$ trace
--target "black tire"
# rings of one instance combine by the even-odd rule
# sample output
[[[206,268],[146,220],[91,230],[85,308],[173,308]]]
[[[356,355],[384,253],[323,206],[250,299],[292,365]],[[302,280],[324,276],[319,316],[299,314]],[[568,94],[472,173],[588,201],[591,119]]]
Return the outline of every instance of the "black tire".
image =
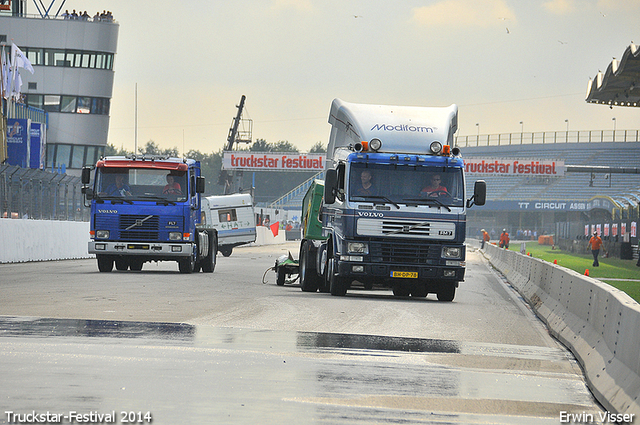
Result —
[[[178,264],[180,273],[188,274],[193,273],[196,268],[196,253],[192,252],[190,256],[182,258],[178,260]]]
[[[284,286],[285,282],[286,272],[283,266],[277,269],[277,280],[276,282],[277,286]]]
[[[229,257],[232,253],[233,247],[221,247],[220,250],[220,254],[221,252],[224,257]]]
[[[330,293],[330,287],[328,278],[327,273],[327,247],[323,243],[318,250],[317,255],[321,257],[319,262],[321,267],[319,291],[323,293]]]
[[[411,296],[415,298],[423,298],[427,297],[428,293],[427,287],[425,283],[415,283],[411,288]]]
[[[329,288],[331,295],[336,296],[342,296],[346,295],[348,288],[348,281],[343,277],[337,276],[335,272],[335,261],[332,257],[328,263],[327,272],[329,280]]]
[[[314,259],[311,254],[311,243],[304,241],[301,246],[299,258],[299,274],[302,292],[317,292],[318,289],[322,282],[321,277],[317,275]]]
[[[456,288],[455,283],[449,284],[442,284],[437,293],[437,298],[439,301],[450,302],[455,298]]]
[[[216,233],[212,231],[213,232],[209,232],[209,251],[207,256],[203,259],[201,264],[202,272],[207,273],[212,273],[214,270],[216,265],[217,249],[217,237]]]
[[[115,266],[116,270],[121,271],[125,271],[129,269],[129,261],[125,258],[119,258],[115,260]]]
[[[143,267],[143,261],[138,259],[131,259],[130,262],[129,267],[131,271],[141,271]]]
[[[404,284],[395,284],[392,289],[394,296],[399,297],[407,297],[409,296],[411,292],[409,286]]]
[[[111,272],[113,268],[114,262],[113,258],[112,258],[108,256],[100,255],[96,256],[97,260],[98,268],[100,272]]]

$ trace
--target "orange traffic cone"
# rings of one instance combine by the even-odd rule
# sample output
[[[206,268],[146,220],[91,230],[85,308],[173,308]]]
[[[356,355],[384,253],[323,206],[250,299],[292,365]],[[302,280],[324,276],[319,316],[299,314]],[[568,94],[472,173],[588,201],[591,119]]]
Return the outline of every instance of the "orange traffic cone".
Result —
[[[584,274],[585,276],[589,276],[589,269],[586,269]]]
[[[554,259],[553,263],[557,265],[557,259]]]

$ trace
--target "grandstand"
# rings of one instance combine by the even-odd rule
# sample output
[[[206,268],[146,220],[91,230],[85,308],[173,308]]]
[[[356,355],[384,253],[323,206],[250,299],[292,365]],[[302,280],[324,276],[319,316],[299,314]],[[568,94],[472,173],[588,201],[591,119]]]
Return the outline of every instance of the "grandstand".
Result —
[[[541,144],[537,143],[491,146],[469,146],[461,150],[464,159],[487,158],[544,160],[563,161],[567,169],[564,175],[530,177],[518,175],[506,175],[471,173],[467,174],[467,191],[472,190],[475,181],[481,179],[487,182],[487,205],[469,210],[468,233],[473,236],[480,228],[495,229],[497,234],[503,227],[512,232],[527,229],[542,233],[556,233],[556,222],[582,223],[615,218],[637,218],[640,195],[640,175],[636,167],[640,164],[640,140],[636,137],[626,142],[607,141]],[[580,172],[574,172],[577,166],[581,166]],[[621,168],[630,173],[621,173]]]

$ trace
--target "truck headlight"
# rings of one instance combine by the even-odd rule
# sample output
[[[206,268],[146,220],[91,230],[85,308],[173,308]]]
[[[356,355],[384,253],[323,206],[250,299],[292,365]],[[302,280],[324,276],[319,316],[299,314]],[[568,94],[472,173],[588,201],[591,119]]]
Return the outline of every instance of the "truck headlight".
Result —
[[[348,242],[347,245],[347,249],[348,253],[362,254],[364,255],[368,254],[368,244],[361,242]]]
[[[110,235],[110,231],[106,230],[96,230],[95,235],[97,240],[98,239],[108,239]]]
[[[169,232],[169,240],[176,241],[181,241],[183,237],[182,232]]]
[[[445,258],[462,258],[462,251],[460,247],[443,247],[442,253],[442,257]]]

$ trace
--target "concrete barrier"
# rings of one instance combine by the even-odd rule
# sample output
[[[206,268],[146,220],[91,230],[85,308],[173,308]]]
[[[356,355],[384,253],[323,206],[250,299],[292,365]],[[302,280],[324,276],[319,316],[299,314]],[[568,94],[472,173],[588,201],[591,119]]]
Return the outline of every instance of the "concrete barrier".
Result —
[[[89,222],[53,221],[43,220],[9,219],[0,219],[0,263],[7,263],[89,258],[93,258],[96,256],[88,254],[89,230]],[[262,245],[286,243],[285,230],[280,231],[278,235],[274,237],[270,228],[258,226],[256,241],[252,245]]]
[[[16,219],[0,219],[0,263],[88,258],[92,257],[87,252],[89,237],[89,222],[81,222]]]
[[[530,304],[554,335],[572,351],[583,367],[588,384],[596,397],[605,408],[616,413],[640,415],[640,305],[625,293],[604,283],[560,266],[491,245],[485,245],[484,253],[495,268],[499,270]]]

